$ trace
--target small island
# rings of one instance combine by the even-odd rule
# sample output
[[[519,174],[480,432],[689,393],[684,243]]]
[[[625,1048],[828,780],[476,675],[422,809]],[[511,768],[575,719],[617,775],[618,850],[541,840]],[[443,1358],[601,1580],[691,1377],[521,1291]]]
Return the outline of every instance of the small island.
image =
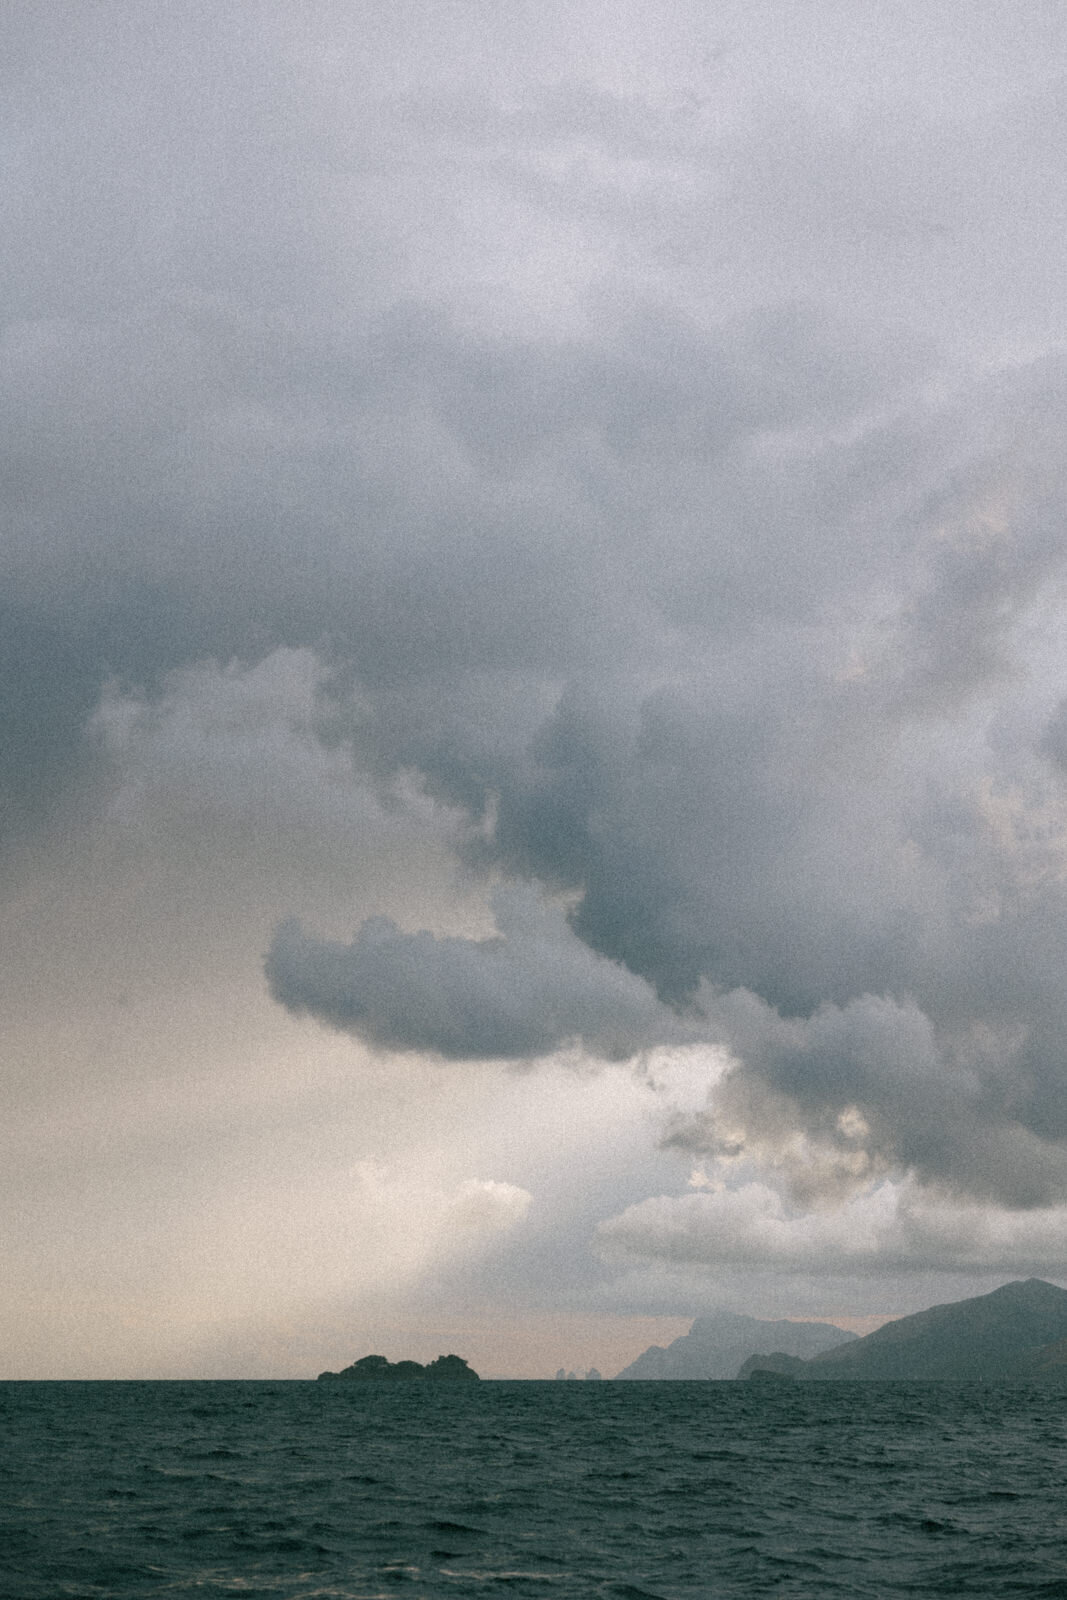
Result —
[[[381,1355],[371,1354],[360,1359],[338,1372],[326,1371],[318,1375],[317,1381],[382,1381],[409,1380],[480,1381],[480,1377],[469,1365],[465,1359],[453,1354],[443,1355],[426,1365],[410,1360],[391,1362]]]

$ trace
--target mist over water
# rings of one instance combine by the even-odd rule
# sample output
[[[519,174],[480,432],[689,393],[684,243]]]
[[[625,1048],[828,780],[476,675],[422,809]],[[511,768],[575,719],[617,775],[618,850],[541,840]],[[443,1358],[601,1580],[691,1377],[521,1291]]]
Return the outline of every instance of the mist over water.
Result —
[[[940,1383],[759,1385],[733,1383],[396,1385],[129,1382],[1,1384],[0,1593],[24,1600],[260,1596],[283,1600],[377,1600],[387,1596],[609,1596],[640,1600],[739,1600],[743,1597],[1067,1595],[1063,1563],[1067,1524],[1061,1489],[1067,1469],[1067,1417],[1049,1389]]]

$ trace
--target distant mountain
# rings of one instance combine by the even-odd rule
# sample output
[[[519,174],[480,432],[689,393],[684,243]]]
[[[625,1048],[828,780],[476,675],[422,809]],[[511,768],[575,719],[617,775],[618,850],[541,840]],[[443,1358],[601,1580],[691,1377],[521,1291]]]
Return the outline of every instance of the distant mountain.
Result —
[[[831,1324],[819,1322],[770,1321],[723,1311],[696,1319],[689,1332],[666,1347],[652,1346],[616,1376],[620,1379],[652,1380],[733,1379],[747,1356],[775,1351],[806,1357],[856,1339],[855,1335]]]
[[[479,1381],[479,1375],[471,1369],[466,1360],[455,1355],[440,1356],[426,1366],[406,1359],[392,1364],[384,1356],[373,1354],[360,1359],[338,1372],[327,1371],[320,1374],[317,1381],[374,1381],[435,1380],[439,1381],[470,1380]]]
[[[1067,1291],[1037,1278],[1009,1283],[986,1295],[938,1306],[891,1322],[848,1345],[798,1361],[794,1351],[777,1351],[768,1356],[757,1355],[746,1361],[737,1376],[748,1377],[760,1370],[801,1379],[927,1379],[995,1381],[1028,1378],[1067,1378]]]

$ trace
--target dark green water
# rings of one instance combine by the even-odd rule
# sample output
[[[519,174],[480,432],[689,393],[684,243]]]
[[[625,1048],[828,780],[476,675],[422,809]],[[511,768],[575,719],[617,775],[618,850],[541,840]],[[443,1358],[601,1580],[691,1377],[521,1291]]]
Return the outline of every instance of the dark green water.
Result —
[[[267,1597],[284,1600],[382,1600],[386,1597],[630,1597],[819,1600],[823,1597],[1067,1597],[1067,1399],[1047,1390],[939,1384],[748,1385],[723,1383],[348,1385],[248,1383],[0,1383],[0,1595],[18,1600],[84,1597]]]

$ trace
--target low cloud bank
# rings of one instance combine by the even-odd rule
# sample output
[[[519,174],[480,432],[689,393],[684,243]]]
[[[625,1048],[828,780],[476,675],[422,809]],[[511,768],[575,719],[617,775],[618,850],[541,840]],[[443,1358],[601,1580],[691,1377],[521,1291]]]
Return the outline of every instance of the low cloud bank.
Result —
[[[987,1272],[1063,1274],[1067,1267],[1067,1205],[1019,1214],[932,1198],[912,1183],[884,1183],[834,1209],[801,1213],[788,1206],[776,1190],[761,1182],[749,1182],[732,1189],[651,1198],[631,1206],[599,1226],[597,1238],[602,1255],[610,1259],[709,1269],[738,1267],[847,1277],[902,1272]]]

